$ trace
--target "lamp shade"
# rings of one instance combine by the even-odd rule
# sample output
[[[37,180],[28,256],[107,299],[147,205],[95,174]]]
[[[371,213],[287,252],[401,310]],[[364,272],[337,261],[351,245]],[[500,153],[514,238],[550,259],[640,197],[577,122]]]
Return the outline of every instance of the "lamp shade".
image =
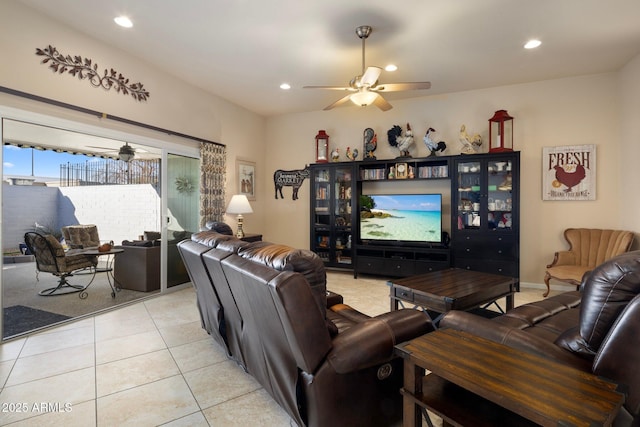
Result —
[[[244,214],[253,213],[250,203],[245,195],[234,195],[231,200],[227,208],[226,213],[231,214]]]
[[[350,96],[350,100],[355,104],[361,106],[367,106],[371,104],[378,98],[379,94],[374,92],[366,91],[360,91],[355,93]]]

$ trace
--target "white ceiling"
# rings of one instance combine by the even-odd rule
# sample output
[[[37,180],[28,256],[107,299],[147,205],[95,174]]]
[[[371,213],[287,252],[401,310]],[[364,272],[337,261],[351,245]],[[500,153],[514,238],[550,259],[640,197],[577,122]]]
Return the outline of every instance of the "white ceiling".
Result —
[[[380,83],[427,81],[433,83],[430,90],[385,94],[387,100],[429,95],[618,70],[640,52],[640,1],[636,0],[345,0],[57,0],[19,0],[24,3],[80,31],[138,57],[185,81],[264,116],[320,110],[343,96],[342,92],[302,89],[304,85],[345,85],[361,71],[361,42],[354,33],[357,26],[370,25],[374,30],[367,41],[367,65],[397,64],[397,72],[383,72]],[[127,14],[134,22],[133,29],[122,29],[112,22],[118,14]],[[534,51],[525,50],[521,47],[530,38],[539,38],[544,44]],[[162,89],[147,86],[145,76],[127,76],[143,83],[151,94]],[[285,81],[291,84],[292,90],[282,91],[278,86]],[[124,73],[125,63],[117,68]],[[343,108],[359,108],[349,104]]]

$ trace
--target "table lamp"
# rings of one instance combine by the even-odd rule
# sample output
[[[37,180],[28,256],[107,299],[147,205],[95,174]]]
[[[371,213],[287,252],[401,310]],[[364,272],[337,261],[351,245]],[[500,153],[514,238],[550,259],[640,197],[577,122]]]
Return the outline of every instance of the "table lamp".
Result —
[[[244,238],[243,225],[243,214],[253,213],[253,211],[246,196],[244,195],[234,195],[231,200],[227,208],[226,213],[229,214],[237,214],[237,227],[236,237],[240,238]]]

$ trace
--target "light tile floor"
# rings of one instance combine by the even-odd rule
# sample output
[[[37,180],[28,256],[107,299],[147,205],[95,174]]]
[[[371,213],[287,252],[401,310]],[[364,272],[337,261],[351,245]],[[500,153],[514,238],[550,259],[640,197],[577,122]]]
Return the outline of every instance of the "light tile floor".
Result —
[[[201,328],[194,291],[188,288],[54,328],[0,345],[0,425],[23,426],[181,426],[291,426],[296,425],[252,377],[241,370]],[[388,287],[383,279],[366,276],[354,280],[351,274],[342,272],[328,272],[328,289],[343,295],[345,303],[371,316],[389,311]],[[516,297],[516,305],[543,298],[540,289],[523,289]]]

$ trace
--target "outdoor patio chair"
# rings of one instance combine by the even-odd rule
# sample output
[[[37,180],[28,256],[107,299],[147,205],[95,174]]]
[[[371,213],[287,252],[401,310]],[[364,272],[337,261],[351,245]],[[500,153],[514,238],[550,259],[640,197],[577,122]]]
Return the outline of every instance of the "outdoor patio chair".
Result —
[[[96,248],[101,245],[97,227],[95,224],[89,224],[83,225],[79,224],[75,225],[65,226],[61,228],[64,239],[69,248],[74,249],[79,249]]]
[[[67,278],[73,275],[73,272],[82,269],[94,267],[98,264],[95,257],[89,257],[83,254],[81,250],[70,250],[65,252],[61,244],[54,236],[49,234],[45,235],[37,232],[27,232],[24,236],[24,241],[31,253],[35,256],[37,272],[47,272],[59,277],[58,285],[41,291],[40,290],[39,295],[46,296],[60,295],[84,291],[85,286],[74,285],[68,282]]]

